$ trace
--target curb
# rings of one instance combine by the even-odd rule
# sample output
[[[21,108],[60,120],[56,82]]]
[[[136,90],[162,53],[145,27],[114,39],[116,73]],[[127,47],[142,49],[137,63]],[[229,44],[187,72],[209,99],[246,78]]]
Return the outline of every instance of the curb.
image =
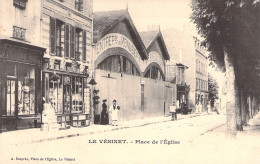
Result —
[[[137,125],[129,126],[118,127],[116,128],[102,130],[96,131],[87,132],[83,133],[69,134],[61,136],[55,137],[47,138],[36,140],[31,141],[27,142],[23,142],[14,144],[15,145],[23,144],[34,143],[38,143],[46,141],[51,141],[55,140],[68,138],[82,136],[94,134],[102,133],[106,132],[119,130],[131,128],[147,126],[148,125],[160,123],[169,122],[172,120],[170,118],[169,120],[165,120],[153,122],[146,123]],[[196,117],[209,115],[207,114],[202,114],[198,115],[191,115],[186,118],[191,118]],[[187,119],[185,118],[180,118],[176,121],[180,120]],[[220,126],[212,128],[213,129],[215,129],[219,127]],[[208,131],[212,131],[211,129],[205,132],[206,134]],[[203,136],[203,133],[202,134]]]
[[[209,132],[211,132],[225,125],[225,123],[223,123],[210,129],[205,131],[206,132],[204,132],[199,135],[204,135]]]

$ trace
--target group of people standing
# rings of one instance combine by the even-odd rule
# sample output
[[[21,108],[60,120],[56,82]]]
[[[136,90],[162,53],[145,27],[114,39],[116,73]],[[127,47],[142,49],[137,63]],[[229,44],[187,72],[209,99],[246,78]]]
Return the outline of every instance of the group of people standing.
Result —
[[[203,112],[203,106],[201,102],[199,101],[198,101],[195,106],[196,112],[196,114],[199,114]],[[209,101],[206,107],[206,111],[207,113],[211,113],[211,106]]]
[[[109,119],[111,122],[113,127],[114,126],[118,126],[117,122],[118,120],[118,113],[117,113],[120,108],[117,104],[117,101],[115,100],[113,100],[113,104],[110,107],[108,111],[107,107],[107,103],[106,105],[107,100],[105,98],[103,101],[101,115],[101,124],[104,125],[109,124]]]

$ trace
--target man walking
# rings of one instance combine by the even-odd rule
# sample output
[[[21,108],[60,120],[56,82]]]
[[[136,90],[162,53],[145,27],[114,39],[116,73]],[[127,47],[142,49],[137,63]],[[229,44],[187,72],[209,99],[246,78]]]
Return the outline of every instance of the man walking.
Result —
[[[113,99],[113,104],[110,106],[109,111],[111,114],[112,126],[118,126],[117,123],[118,118],[117,111],[121,109],[120,108],[116,103],[118,101],[114,100]]]
[[[171,107],[170,105],[170,111],[172,115],[172,120],[171,118],[172,121],[177,120],[176,106],[174,101]]]

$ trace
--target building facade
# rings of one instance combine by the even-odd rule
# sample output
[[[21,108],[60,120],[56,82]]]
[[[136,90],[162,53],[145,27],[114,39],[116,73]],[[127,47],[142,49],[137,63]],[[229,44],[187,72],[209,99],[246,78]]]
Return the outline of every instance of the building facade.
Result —
[[[176,89],[175,89],[173,94],[175,94],[175,101],[174,101],[176,105],[179,110],[183,107],[184,104],[189,104],[189,96],[190,86],[186,84],[185,75],[186,69],[188,69],[188,67],[180,63],[176,63],[171,61],[166,63],[166,77],[167,81],[172,82],[174,85]]]
[[[208,59],[207,52],[204,46],[202,46],[200,41],[195,36],[194,39],[195,50],[196,60],[196,91],[195,95],[196,99],[196,103],[199,102],[202,104],[203,108],[203,110],[205,110],[208,102]]]
[[[188,108],[195,112],[195,105],[199,100],[203,103],[204,107],[206,106],[208,97],[208,88],[207,84],[208,80],[208,62],[207,53],[206,49],[202,46],[198,38],[193,36],[197,34],[193,30],[192,26],[188,24],[184,24],[182,30],[172,29],[168,29],[164,31],[164,34],[167,47],[171,55],[171,62],[180,63],[188,67],[185,71],[185,82],[189,87],[188,104]]]
[[[41,17],[41,45],[47,49],[43,59],[42,74],[42,91],[47,103],[51,103],[57,116],[57,122],[61,124],[61,125],[84,126],[88,123],[90,107],[90,90],[88,84],[89,69],[91,60],[92,28],[92,19],[91,15],[93,11],[93,4],[92,0],[42,0]]]
[[[114,99],[115,99],[120,107],[118,114],[119,120],[125,120],[138,119],[147,117],[168,115],[169,112],[168,105],[172,99],[171,93],[168,89],[172,88],[170,83],[165,82],[165,77],[164,73],[165,65],[165,60],[169,60],[169,56],[160,31],[144,33],[138,33],[127,10],[117,10],[119,11],[100,12],[94,13],[94,36],[95,50],[94,55],[95,79],[97,83],[94,89],[99,91],[100,100],[107,99],[107,104],[109,107]],[[99,115],[102,109],[101,102],[95,106],[95,115]]]
[[[1,0],[0,11],[0,90],[0,131],[4,131],[21,129],[35,127],[39,127],[41,120],[41,114],[40,114],[42,106],[41,95],[42,97],[41,88],[41,68],[43,56],[46,49],[42,47],[39,39],[41,22],[40,23],[41,15],[41,5],[40,1],[15,0],[9,1]]]

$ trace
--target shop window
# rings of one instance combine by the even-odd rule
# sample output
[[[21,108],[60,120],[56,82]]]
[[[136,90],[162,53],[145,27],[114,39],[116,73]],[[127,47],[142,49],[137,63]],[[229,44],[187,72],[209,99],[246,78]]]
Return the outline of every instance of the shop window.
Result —
[[[34,67],[22,65],[18,65],[17,67],[18,73],[18,115],[22,115],[35,114],[35,69]]]
[[[57,113],[61,114],[62,112],[62,104],[63,100],[62,99],[63,95],[62,90],[63,92],[62,86],[63,88],[62,81],[62,76],[56,75],[57,74],[52,74],[51,76],[50,74],[49,89],[49,98],[50,102],[54,109],[56,113]],[[55,79],[54,77],[55,75]]]
[[[66,114],[70,113],[71,95],[71,78],[68,76],[64,76],[64,83],[63,90],[64,100],[63,98],[64,104],[64,113]]]
[[[72,113],[82,113],[83,111],[83,85],[82,78],[76,77],[72,77],[72,95],[71,93],[72,97]]]
[[[7,108],[6,115],[9,116],[15,116],[15,103],[16,105],[15,98],[15,80],[8,79],[7,81],[6,90],[7,90],[6,93],[6,110]]]
[[[79,11],[83,11],[83,0],[75,0],[75,9]]]

